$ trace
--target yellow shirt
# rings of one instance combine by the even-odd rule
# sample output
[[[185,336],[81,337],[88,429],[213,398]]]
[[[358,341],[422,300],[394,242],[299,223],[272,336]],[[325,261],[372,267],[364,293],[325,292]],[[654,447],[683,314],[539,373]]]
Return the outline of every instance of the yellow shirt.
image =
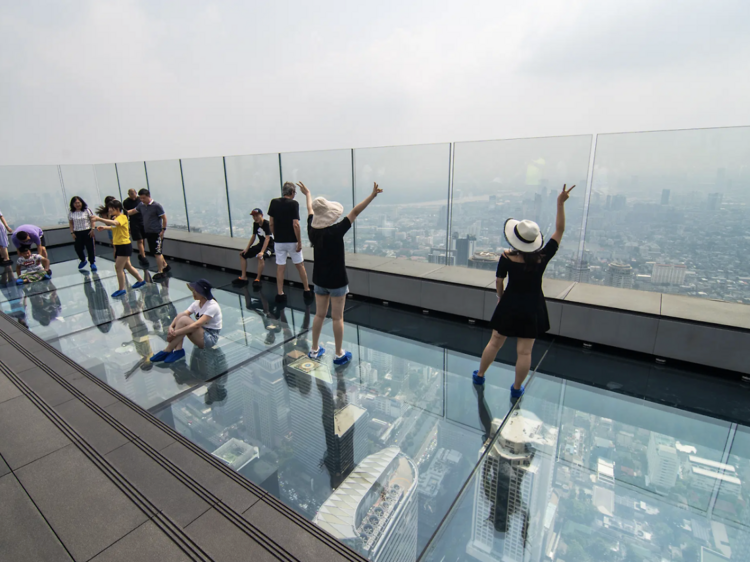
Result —
[[[113,220],[119,224],[112,227],[113,241],[113,245],[126,245],[131,243],[129,232],[129,224],[127,216],[122,213]]]

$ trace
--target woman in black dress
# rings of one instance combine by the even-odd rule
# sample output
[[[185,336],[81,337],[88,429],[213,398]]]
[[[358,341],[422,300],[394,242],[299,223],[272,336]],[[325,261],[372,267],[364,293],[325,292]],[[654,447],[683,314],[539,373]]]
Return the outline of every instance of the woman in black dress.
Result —
[[[557,251],[565,229],[565,218],[564,205],[575,185],[567,190],[565,184],[557,200],[556,230],[546,246],[538,225],[532,221],[507,219],[504,230],[505,236],[513,250],[505,252],[498,263],[496,284],[498,303],[490,323],[493,329],[492,337],[483,351],[479,369],[473,373],[474,384],[484,385],[484,375],[508,337],[517,337],[517,358],[514,383],[511,388],[511,399],[514,403],[525,392],[522,384],[531,367],[531,354],[535,339],[548,331],[550,327],[545,298],[542,291],[542,278],[547,265]],[[507,289],[503,289],[505,276],[509,277]]]

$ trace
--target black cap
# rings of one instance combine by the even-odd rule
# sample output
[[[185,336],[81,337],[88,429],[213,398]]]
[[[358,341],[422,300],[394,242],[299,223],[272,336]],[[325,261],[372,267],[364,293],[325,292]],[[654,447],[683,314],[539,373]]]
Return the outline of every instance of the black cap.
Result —
[[[209,300],[213,300],[214,298],[211,291],[212,285],[205,279],[199,279],[186,285],[200,295]]]
[[[260,208],[256,208],[252,210],[250,214],[252,215],[259,214],[262,216],[263,214],[262,210]]]

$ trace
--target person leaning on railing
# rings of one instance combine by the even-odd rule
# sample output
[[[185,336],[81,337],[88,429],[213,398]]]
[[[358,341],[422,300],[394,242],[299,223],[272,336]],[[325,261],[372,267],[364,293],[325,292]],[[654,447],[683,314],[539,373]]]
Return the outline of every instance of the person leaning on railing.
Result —
[[[515,403],[524,393],[523,382],[530,370],[532,349],[536,338],[547,332],[550,328],[548,313],[542,289],[542,280],[546,267],[557,251],[565,229],[565,214],[564,205],[575,185],[568,189],[564,185],[557,199],[556,231],[546,245],[537,223],[529,220],[518,221],[510,218],[505,222],[504,233],[507,241],[513,249],[504,253],[498,263],[496,279],[498,302],[490,323],[493,330],[491,338],[483,352],[479,369],[473,373],[473,382],[478,385],[484,384],[486,371],[495,359],[498,352],[508,337],[517,337],[517,358],[514,383],[511,387],[511,402]],[[507,289],[503,288],[505,276],[509,277]]]

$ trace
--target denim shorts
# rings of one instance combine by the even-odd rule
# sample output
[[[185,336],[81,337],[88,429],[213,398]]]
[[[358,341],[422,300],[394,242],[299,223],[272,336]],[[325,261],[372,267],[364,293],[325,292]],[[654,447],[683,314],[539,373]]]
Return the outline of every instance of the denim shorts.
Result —
[[[324,296],[329,295],[332,297],[339,297],[346,296],[349,292],[348,285],[339,288],[333,289],[329,289],[321,287],[314,285],[314,293],[318,295]]]
[[[218,341],[220,330],[211,328],[203,327],[204,339],[204,349],[214,347]]]

